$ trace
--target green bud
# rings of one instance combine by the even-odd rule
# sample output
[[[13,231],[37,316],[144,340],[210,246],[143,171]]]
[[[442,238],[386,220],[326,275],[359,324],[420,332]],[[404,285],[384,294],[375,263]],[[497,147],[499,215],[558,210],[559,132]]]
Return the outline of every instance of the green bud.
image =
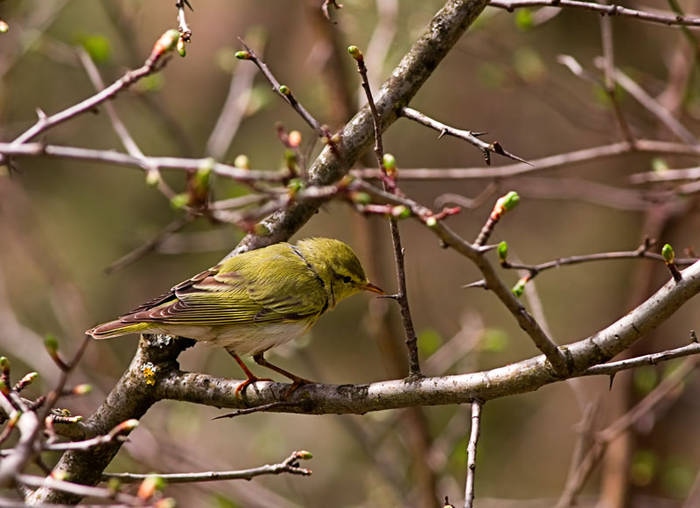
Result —
[[[236,58],[242,60],[248,60],[252,59],[252,56],[250,52],[246,51],[238,51],[234,54]]]
[[[177,210],[184,208],[189,202],[189,195],[186,193],[179,193],[171,198],[170,203],[173,208]]]
[[[308,460],[313,458],[313,456],[311,452],[304,450],[300,450],[295,453],[298,458],[302,460]]]
[[[121,481],[117,478],[109,478],[107,485],[108,490],[109,490],[114,493],[118,492],[121,487]]]
[[[4,356],[0,356],[0,369],[5,375],[9,374],[10,368],[10,362],[8,358]]]
[[[6,33],[8,32],[10,27],[9,27],[8,23],[3,20],[0,20],[0,33]]]
[[[428,227],[432,228],[436,226],[437,224],[437,219],[433,216],[429,217],[428,217],[425,222]]]
[[[661,252],[662,256],[667,264],[671,264],[674,263],[675,259],[675,252],[673,248],[670,244],[666,243],[662,248]]]
[[[208,190],[210,179],[211,174],[215,165],[215,160],[212,158],[206,158],[202,163],[198,169],[195,175],[195,185],[199,191],[205,192],[204,191]]]
[[[150,187],[155,187],[160,181],[160,175],[159,171],[155,170],[148,170],[146,174],[146,184]]]
[[[513,287],[511,290],[513,294],[517,297],[521,297],[524,291],[525,285],[527,281],[524,279],[520,279]]]
[[[396,158],[391,154],[387,153],[383,155],[382,163],[387,173],[391,174],[396,171]]]
[[[180,38],[180,32],[176,29],[169,29],[159,38],[156,44],[156,48],[162,53],[175,49],[177,42]]]
[[[234,159],[234,166],[240,168],[249,170],[251,166],[250,165],[250,161],[247,155],[241,154]]]
[[[305,186],[304,182],[300,179],[296,178],[290,180],[287,186],[287,187],[290,191],[294,193],[299,191],[303,189]]]
[[[509,211],[515,207],[519,202],[520,198],[516,191],[510,191],[504,196],[504,200],[503,205],[505,211]]]
[[[10,393],[10,390],[6,382],[2,379],[0,379],[0,393],[7,395]]]
[[[280,93],[286,96],[290,95],[291,94],[291,90],[285,85],[280,85],[278,90],[279,90]]]
[[[653,172],[658,173],[662,173],[668,170],[669,168],[668,164],[665,159],[657,157],[652,159],[651,164]]]
[[[363,59],[363,55],[361,51],[358,47],[354,45],[350,45],[347,49],[348,53],[356,60],[360,60]]]
[[[93,388],[92,385],[88,384],[82,384],[75,386],[72,391],[74,395],[83,395],[87,394],[91,392]]]
[[[181,37],[180,37],[177,42],[176,46],[176,50],[178,54],[182,57],[186,57],[186,51],[185,40]]]
[[[498,258],[501,263],[505,263],[507,259],[508,251],[508,245],[506,241],[501,241],[498,245],[497,250]]]
[[[397,218],[402,219],[410,217],[411,213],[410,209],[403,205],[397,205],[399,206],[394,206],[391,210],[391,214],[392,216]]]
[[[56,354],[59,345],[56,337],[51,334],[47,334],[44,340],[44,345],[47,350],[51,355]]]
[[[351,194],[351,198],[354,202],[358,204],[365,205],[371,203],[371,197],[368,193],[362,192],[355,192]]]

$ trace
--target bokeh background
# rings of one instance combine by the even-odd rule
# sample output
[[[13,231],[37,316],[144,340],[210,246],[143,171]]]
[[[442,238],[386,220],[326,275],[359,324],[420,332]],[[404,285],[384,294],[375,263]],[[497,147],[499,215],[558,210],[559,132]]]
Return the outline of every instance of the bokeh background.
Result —
[[[197,220],[133,263],[106,275],[105,268],[156,235],[180,214],[132,168],[45,158],[24,158],[0,176],[0,352],[12,359],[15,371],[36,370],[42,375],[34,393],[45,391],[58,374],[41,346],[44,335],[53,334],[67,353],[77,346],[85,329],[125,311],[221,259],[243,235],[236,227]],[[436,498],[462,499],[469,407],[431,407],[418,411],[388,411],[360,416],[303,416],[264,414],[212,421],[222,411],[180,403],[160,403],[152,408],[109,469],[115,471],[189,471],[245,468],[281,459],[296,448],[314,452],[311,478],[285,476],[168,488],[183,506],[421,506],[421,478],[432,478]],[[602,89],[578,78],[556,62],[557,54],[570,54],[596,75],[593,58],[601,53],[599,15],[583,11],[565,11],[542,23],[543,10],[514,13],[488,8],[417,95],[411,106],[452,126],[481,131],[521,157],[531,159],[621,140],[609,101]],[[339,87],[358,97],[360,84],[347,54],[335,52],[316,2],[194,0],[187,19],[194,33],[185,60],[175,56],[164,70],[122,93],[112,102],[142,150],[148,155],[205,156],[205,143],[220,112],[233,73],[251,63],[234,61],[239,36],[253,43],[276,75],[318,119],[336,129],[354,112],[338,100]],[[9,141],[34,122],[36,107],[51,114],[95,93],[72,49],[76,44],[88,50],[107,83],[143,62],[156,38],[177,23],[173,1],[3,1],[0,15],[11,27],[0,39],[0,135]],[[408,290],[427,375],[466,372],[507,364],[537,354],[532,344],[491,294],[461,288],[478,274],[461,256],[440,248],[433,234],[410,221],[400,223],[406,249]],[[571,387],[564,383],[488,403],[484,410],[477,474],[477,496],[488,506],[550,506],[563,487],[581,413]],[[532,263],[575,254],[634,249],[648,233],[681,249],[698,245],[700,218],[694,197],[637,210],[594,204],[566,193],[535,197],[531,182],[501,182],[501,189],[521,191],[521,205],[498,225],[493,240],[507,239],[515,256]],[[267,354],[271,360],[298,374],[329,383],[364,383],[403,375],[387,342],[403,353],[395,305],[363,295],[352,298],[322,319],[307,338]],[[552,334],[560,344],[580,339],[620,317],[669,278],[663,266],[646,261],[617,261],[562,268],[542,274],[534,281]],[[690,490],[700,463],[698,379],[691,375],[676,399],[632,429],[630,463],[623,466],[632,506],[679,506]],[[675,59],[691,62],[679,117],[696,134],[700,125],[700,89],[687,44],[678,29],[614,17],[615,62],[654,96],[665,91]],[[351,43],[366,48],[380,19],[387,53],[378,78],[385,78],[442,3],[435,0],[382,2],[347,0],[331,28],[341,48]],[[257,73],[248,110],[225,159],[246,153],[254,168],[277,169],[283,162],[283,149],[274,130],[276,121],[312,140],[313,134]],[[343,203],[329,203],[295,237],[337,236],[355,247],[377,283],[391,290],[395,285],[388,229],[383,219],[361,217]],[[403,168],[484,167],[482,154],[469,145],[400,119],[385,136],[385,146]],[[89,414],[125,369],[135,349],[137,336],[90,344],[75,381],[89,381],[96,388],[89,396],[62,402],[76,414]],[[618,376],[610,391],[607,378],[580,380],[585,400],[599,402],[601,427],[652,389],[673,365],[665,364]],[[578,178],[629,189],[628,176],[664,163],[673,168],[698,165],[698,158],[634,154],[561,168],[541,175],[551,178]],[[105,113],[82,115],[41,137],[49,143],[123,150]],[[633,349],[639,354],[684,345],[700,314],[696,298]],[[409,195],[428,205],[447,192],[474,198],[489,184],[487,180],[407,181],[400,186]],[[183,369],[239,378],[240,371],[224,351],[200,345],[181,355]],[[673,140],[655,118],[623,92],[619,101],[636,136]],[[475,238],[496,196],[448,220],[465,238]],[[609,476],[597,471],[584,490],[584,503],[594,502]],[[219,179],[213,192],[218,199],[244,194],[247,188]],[[345,82],[331,83],[328,70],[338,64],[345,73]],[[185,188],[182,172],[165,176],[176,190]],[[447,353],[426,360],[457,334]],[[514,284],[518,274],[505,272],[503,278]]]

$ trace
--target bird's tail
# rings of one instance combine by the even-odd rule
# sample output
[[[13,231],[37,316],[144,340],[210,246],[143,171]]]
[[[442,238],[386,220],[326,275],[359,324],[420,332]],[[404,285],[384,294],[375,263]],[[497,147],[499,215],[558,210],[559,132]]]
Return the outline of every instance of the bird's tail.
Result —
[[[86,331],[85,333],[96,339],[104,339],[111,338],[127,334],[140,332],[146,330],[151,327],[151,324],[146,322],[134,323],[125,323],[120,320],[110,321],[111,322],[104,323]]]

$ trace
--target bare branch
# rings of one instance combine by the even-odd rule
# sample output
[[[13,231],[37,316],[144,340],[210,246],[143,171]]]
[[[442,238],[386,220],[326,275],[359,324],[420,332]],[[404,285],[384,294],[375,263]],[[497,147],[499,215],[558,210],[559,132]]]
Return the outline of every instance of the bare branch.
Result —
[[[662,11],[652,12],[637,10],[624,7],[616,4],[604,5],[575,0],[491,0],[488,6],[504,9],[510,12],[517,8],[538,7],[551,7],[568,8],[588,10],[604,15],[630,17],[644,21],[664,24],[671,26],[675,25],[696,26],[700,26],[700,17],[694,16],[682,16],[671,13],[666,13]]]
[[[477,445],[480,432],[480,422],[482,402],[475,399],[471,404],[471,427],[470,436],[467,447],[467,469],[465,485],[465,497],[464,508],[472,508],[474,499],[475,479]]]
[[[639,139],[632,145],[625,141],[550,156],[530,161],[530,164],[520,163],[488,168],[479,167],[469,168],[408,168],[402,169],[401,178],[405,180],[414,179],[428,180],[451,179],[487,179],[511,177],[527,173],[541,171],[633,152],[661,153],[696,156],[700,155],[700,145],[691,146],[684,144],[655,140]],[[379,178],[379,172],[373,169],[353,170],[354,175],[364,178]]]
[[[188,483],[243,479],[250,480],[255,477],[265,475],[275,475],[287,473],[297,475],[308,476],[312,475],[312,470],[299,467],[299,460],[311,459],[311,454],[306,451],[296,451],[278,464],[270,464],[248,469],[228,471],[215,471],[192,473],[156,473],[155,476],[169,483]],[[140,482],[155,474],[113,473],[105,473],[102,478],[107,479],[115,478],[124,483],[131,483]]]

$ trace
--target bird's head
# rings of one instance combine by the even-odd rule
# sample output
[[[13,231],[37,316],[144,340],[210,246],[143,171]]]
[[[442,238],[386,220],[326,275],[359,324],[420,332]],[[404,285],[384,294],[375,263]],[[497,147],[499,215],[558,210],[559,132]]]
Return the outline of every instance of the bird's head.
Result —
[[[324,281],[331,288],[334,301],[335,303],[362,290],[383,294],[380,288],[369,282],[362,266],[352,249],[346,244],[338,240],[323,238],[312,238],[298,242],[297,246],[305,258]]]

